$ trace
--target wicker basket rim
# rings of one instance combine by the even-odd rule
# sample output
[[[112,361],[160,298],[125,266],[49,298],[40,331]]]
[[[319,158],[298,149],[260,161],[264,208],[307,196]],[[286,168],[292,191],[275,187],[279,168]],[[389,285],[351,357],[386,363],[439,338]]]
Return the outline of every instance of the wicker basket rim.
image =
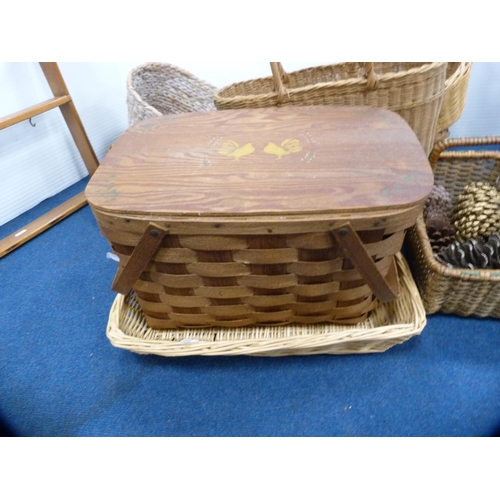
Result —
[[[446,90],[455,85],[457,81],[461,79],[463,75],[471,71],[472,66],[473,62],[460,62],[456,68],[453,72],[446,80],[445,84]]]
[[[238,82],[222,87],[214,97],[221,101],[226,99],[232,101],[247,100],[253,97],[273,96],[278,92],[273,92],[258,94],[246,94],[242,96],[223,96],[224,93],[242,86],[247,86],[251,83],[258,82],[267,82],[272,81],[272,76],[253,79],[245,82]],[[305,85],[298,88],[289,88],[285,86],[286,92],[296,94],[308,91],[312,89],[319,89],[327,87],[335,87],[352,86],[366,83],[366,78],[362,77],[356,77],[342,80]],[[448,63],[440,62],[428,63],[399,72],[388,72],[381,75],[377,75],[379,82],[394,81],[405,77],[421,73],[425,73]],[[344,62],[331,65],[323,65],[306,68],[288,73],[295,74],[308,73],[314,71],[327,69],[335,66],[339,67],[348,63]],[[438,97],[445,94],[445,87],[444,85],[436,95]]]
[[[162,116],[162,113],[145,101],[143,99],[135,89],[133,82],[133,78],[140,72],[153,67],[164,68],[168,68],[178,72],[196,83],[200,83],[208,88],[212,88],[214,95],[217,90],[217,87],[199,78],[195,75],[184,69],[169,63],[156,63],[148,62],[137,66],[131,69],[128,74],[126,80],[126,84],[127,90],[137,102],[157,116]]]
[[[146,69],[155,68],[166,68],[171,69],[188,78],[196,82],[200,82],[205,84],[211,87],[216,88],[215,86],[204,80],[198,77],[192,73],[180,67],[170,63],[149,62],[136,66],[130,70],[127,76],[127,86],[133,87],[133,83],[132,78],[138,73]]]
[[[486,159],[491,158],[496,159],[500,159],[500,151],[496,151],[490,150],[478,151],[473,150],[469,151],[445,151],[440,155],[440,159]]]
[[[461,151],[449,151],[455,148],[464,147],[484,146],[491,145],[500,144],[500,136],[486,136],[484,137],[469,137],[447,138],[439,141],[435,143],[429,155],[429,160],[431,167],[433,170],[441,157],[452,158],[450,157],[456,156],[461,158],[474,157],[476,152],[482,155],[477,157],[483,158],[490,157],[497,158],[498,151],[494,150],[487,150],[479,151],[475,150]]]

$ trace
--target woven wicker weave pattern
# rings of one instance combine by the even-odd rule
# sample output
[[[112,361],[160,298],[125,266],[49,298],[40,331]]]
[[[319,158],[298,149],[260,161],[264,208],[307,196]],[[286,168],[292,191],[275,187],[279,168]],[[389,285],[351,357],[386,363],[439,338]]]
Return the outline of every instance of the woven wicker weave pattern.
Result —
[[[150,326],[163,329],[184,326],[206,327],[211,326],[240,327],[256,324],[316,323],[323,322],[356,323],[364,320],[377,303],[372,291],[348,259],[344,258],[331,234],[319,232],[289,235],[228,235],[214,236],[166,235],[162,245],[134,288]],[[358,232],[368,253],[375,258],[377,269],[388,279],[394,278],[393,257],[400,249],[404,238],[404,229],[386,236],[384,228]],[[113,248],[125,265],[134,248],[134,239],[124,234],[112,233],[102,228],[103,233],[112,243]]]
[[[464,188],[468,185],[474,182],[488,182],[494,185],[500,174],[500,152],[491,152],[481,153],[476,151],[464,152],[458,151],[451,153],[444,152],[441,156],[435,171],[435,178],[436,182],[445,187],[450,194],[453,204],[456,204],[458,195],[463,192]]]
[[[410,261],[415,279],[423,299],[425,309],[428,314],[439,312],[451,313],[463,316],[495,317],[500,319],[500,271],[484,269],[476,270],[449,268],[440,263],[434,258],[423,218],[419,217],[416,224],[408,233],[408,247],[411,257]],[[450,147],[471,146],[486,144],[500,144],[500,138],[493,137],[481,139],[451,139],[438,144],[430,158],[434,171],[436,184],[442,185],[449,191],[453,204],[466,185],[472,182],[488,182],[495,183],[500,175],[500,151],[461,151],[451,152],[442,150]]]
[[[358,354],[382,352],[421,333],[426,323],[426,317],[422,302],[408,267],[402,256],[397,253],[396,258],[402,290],[399,298],[395,301],[379,305],[364,322],[354,325],[316,324],[311,325],[257,326],[236,328],[178,329],[163,330],[151,328],[147,324],[142,310],[133,294],[126,296],[118,295],[111,309],[107,329],[107,336],[113,346],[142,354],[154,354],[164,356],[177,356],[200,355],[210,356],[225,355],[246,355],[269,356],[326,354]]]
[[[465,106],[467,92],[472,66],[472,62],[449,62],[447,67],[445,89],[445,93],[441,109],[438,120],[437,128],[438,132],[444,131],[459,120],[462,114]]]
[[[367,79],[364,75],[366,67],[359,63],[344,63],[310,68],[285,74],[285,97],[281,105],[365,105],[389,109],[401,115],[413,129],[427,154],[432,150],[437,130],[437,122],[444,96],[447,63],[407,63],[374,63],[374,69],[379,81],[375,90],[367,90]],[[220,89],[215,98],[215,104],[218,109],[232,109],[277,106],[279,98],[275,83],[272,76],[238,83]]]
[[[200,79],[188,72],[171,64],[163,63],[147,63],[132,69],[127,78],[127,100],[129,125],[133,125],[139,121],[149,118],[165,115],[190,112],[211,111],[215,109],[213,98],[216,91],[216,87]]]

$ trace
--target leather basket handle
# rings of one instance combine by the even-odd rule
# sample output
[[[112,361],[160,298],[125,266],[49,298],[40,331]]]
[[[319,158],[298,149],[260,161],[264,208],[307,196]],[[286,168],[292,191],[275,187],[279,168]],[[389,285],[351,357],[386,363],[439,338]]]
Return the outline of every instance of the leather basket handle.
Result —
[[[392,276],[394,273],[391,269],[389,274],[393,283],[390,283],[380,272],[375,263],[366,250],[362,242],[357,234],[349,223],[345,223],[332,231],[332,235],[343,252],[345,256],[352,262],[357,270],[376,296],[382,302],[387,302],[395,300],[399,294],[399,286],[397,280],[397,276]]]

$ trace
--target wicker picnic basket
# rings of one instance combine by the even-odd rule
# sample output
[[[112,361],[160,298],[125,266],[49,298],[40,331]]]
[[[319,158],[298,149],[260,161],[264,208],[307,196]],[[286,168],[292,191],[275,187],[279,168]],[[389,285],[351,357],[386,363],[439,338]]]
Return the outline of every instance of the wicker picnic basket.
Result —
[[[445,92],[441,109],[438,119],[437,128],[438,133],[446,130],[457,121],[462,115],[466,100],[466,96],[472,67],[472,62],[448,62],[446,74]]]
[[[445,92],[447,62],[419,63],[403,62],[391,63],[342,63],[313,67],[285,74],[280,63],[271,63],[272,77],[262,78],[236,83],[222,88],[216,94],[214,100],[217,109],[235,109],[274,106],[321,105],[358,105],[380,107],[391,110],[401,115],[415,132],[427,154],[432,150],[437,130],[437,124]]]
[[[355,324],[364,321],[379,303],[397,299],[399,286],[394,256],[400,251],[407,228],[414,224],[432,187],[432,175],[426,155],[408,124],[394,112],[374,107],[301,106],[297,107],[232,110],[164,116],[140,122],[126,131],[117,141],[88,184],[85,193],[102,232],[121,262],[112,288],[125,296],[132,288],[151,328],[165,329],[325,323]]]
[[[127,101],[129,125],[133,125],[139,121],[148,118],[171,114],[202,111],[210,111],[215,109],[213,98],[216,91],[216,87],[198,78],[189,72],[172,64],[155,62],[143,64],[132,69],[127,76]]]
[[[273,356],[325,354],[362,354],[383,352],[420,334],[426,325],[426,314],[416,286],[408,266],[402,255],[398,252],[396,259],[401,287],[401,293],[395,301],[380,304],[366,320],[356,325],[314,324],[310,325],[258,326],[238,328],[210,328],[204,329],[186,328],[170,330],[153,329],[147,324],[144,313],[134,293],[126,295],[117,294],[110,311],[106,333],[109,340],[113,346],[140,354],[151,354],[169,357],[198,355],[207,356],[236,355]]]
[[[409,261],[427,313],[450,313],[462,316],[500,317],[500,270],[450,268],[435,259],[427,233],[424,219],[422,214],[416,224],[408,233],[407,246],[409,253]],[[486,150],[469,150],[445,151],[451,148],[463,148],[488,145],[500,145],[500,137],[488,137],[484,138],[466,138],[450,139],[437,143],[429,159],[434,172],[435,183],[445,187],[450,194],[453,204],[466,185],[472,182],[496,182],[500,175],[500,151]]]

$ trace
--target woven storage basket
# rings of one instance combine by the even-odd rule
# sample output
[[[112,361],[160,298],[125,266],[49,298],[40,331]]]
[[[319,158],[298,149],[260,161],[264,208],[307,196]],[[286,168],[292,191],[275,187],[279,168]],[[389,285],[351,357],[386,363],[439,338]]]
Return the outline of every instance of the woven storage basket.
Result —
[[[148,118],[171,114],[202,111],[210,111],[215,109],[213,98],[216,91],[216,87],[198,78],[187,71],[171,64],[165,63],[146,63],[135,68],[130,71],[127,78],[127,100],[129,124],[133,125],[139,121]]]
[[[438,133],[446,130],[457,121],[462,115],[466,100],[466,96],[472,67],[472,62],[448,62],[446,74],[445,92],[441,109],[438,120],[437,127]]]
[[[442,264],[434,258],[427,233],[423,216],[419,216],[415,227],[408,232],[407,245],[410,257],[409,261],[427,313],[430,314],[438,312],[455,314],[461,316],[500,317],[500,271],[483,269],[472,270],[468,269],[450,268]],[[430,157],[431,165],[434,169],[435,183],[444,186],[450,194],[453,204],[466,185],[472,182],[495,182],[500,174],[500,152],[487,150],[444,151],[454,147],[471,147],[483,145],[500,144],[500,137],[479,138],[449,139],[436,145]]]
[[[383,352],[392,347],[420,334],[426,325],[426,317],[422,302],[408,266],[400,253],[396,257],[401,285],[401,293],[396,301],[379,305],[365,321],[357,325],[345,326],[329,324],[276,326],[229,329],[212,328],[206,329],[193,329],[159,330],[148,327],[142,310],[133,293],[126,296],[118,294],[112,306],[107,327],[107,336],[113,346],[142,354],[152,354],[164,356],[179,356],[202,355],[206,356],[233,355],[275,356],[321,354],[354,354]]]
[[[217,109],[231,109],[265,107],[269,106],[326,105],[362,105],[386,108],[400,114],[408,123],[417,135],[425,152],[429,154],[434,143],[437,130],[437,122],[444,96],[447,62],[422,63],[400,62],[396,63],[342,63],[308,68],[286,74],[279,63],[271,63],[273,76],[233,84],[220,89],[214,99]]]
[[[379,301],[395,300],[398,288],[394,256],[401,249],[406,229],[413,225],[432,187],[432,175],[427,158],[412,130],[400,116],[387,110],[368,107],[301,106],[297,107],[233,110],[165,116],[137,123],[119,138],[87,186],[86,194],[102,233],[121,260],[113,289],[125,295],[133,288],[150,327],[163,329],[185,327],[244,327],[248,325],[333,322],[350,324],[364,321]]]

